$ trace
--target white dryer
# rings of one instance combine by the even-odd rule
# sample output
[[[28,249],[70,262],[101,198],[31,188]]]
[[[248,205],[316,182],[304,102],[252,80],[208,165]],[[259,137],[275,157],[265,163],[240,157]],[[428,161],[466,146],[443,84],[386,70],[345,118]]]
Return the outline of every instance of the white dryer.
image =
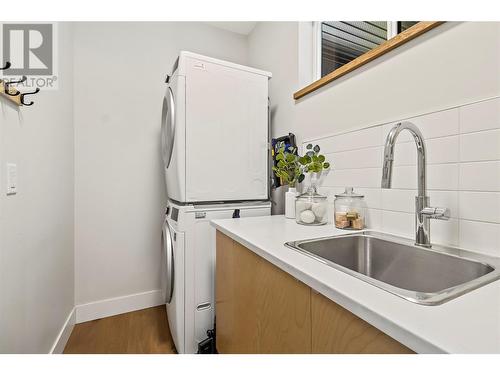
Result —
[[[210,224],[211,220],[237,217],[270,216],[271,206],[270,202],[251,202],[234,204],[188,205],[178,205],[169,201],[162,234],[162,292],[165,297],[169,326],[178,353],[196,353],[200,342],[207,338],[207,330],[213,329],[214,323],[215,297],[215,230]]]
[[[174,201],[184,203],[244,201],[269,199],[269,182],[268,157],[269,151],[268,106],[268,81],[272,74],[268,72],[188,52],[182,51],[173,67],[163,102],[161,125],[161,142],[168,198]]]

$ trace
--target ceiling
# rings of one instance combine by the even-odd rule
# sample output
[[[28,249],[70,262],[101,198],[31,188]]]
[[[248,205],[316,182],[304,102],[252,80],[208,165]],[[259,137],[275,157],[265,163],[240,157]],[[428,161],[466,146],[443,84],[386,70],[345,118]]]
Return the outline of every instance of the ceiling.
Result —
[[[239,22],[206,22],[206,23],[218,28],[237,33],[243,35],[247,35],[251,33],[255,26],[256,26],[257,22],[246,22],[243,21]]]

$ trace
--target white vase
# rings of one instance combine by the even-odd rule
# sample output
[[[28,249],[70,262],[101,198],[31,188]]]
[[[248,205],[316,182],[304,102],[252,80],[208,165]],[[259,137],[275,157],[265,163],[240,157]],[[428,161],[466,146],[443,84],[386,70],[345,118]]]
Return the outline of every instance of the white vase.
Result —
[[[287,192],[285,194],[285,216],[286,218],[295,219],[295,204],[296,200],[297,192],[296,188],[289,187]]]

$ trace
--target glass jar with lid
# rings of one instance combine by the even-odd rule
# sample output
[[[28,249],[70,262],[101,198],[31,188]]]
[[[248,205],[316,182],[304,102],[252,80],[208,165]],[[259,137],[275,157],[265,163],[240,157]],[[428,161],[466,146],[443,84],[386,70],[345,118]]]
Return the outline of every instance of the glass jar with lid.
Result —
[[[328,204],[327,197],[318,193],[315,185],[311,185],[306,192],[298,196],[295,203],[296,205],[296,222],[303,225],[325,225],[328,221]]]
[[[364,229],[365,225],[365,221],[366,207],[363,199],[363,195],[355,193],[352,187],[346,187],[344,193],[338,194],[335,195],[334,208],[334,223],[336,228],[342,229],[357,230]]]

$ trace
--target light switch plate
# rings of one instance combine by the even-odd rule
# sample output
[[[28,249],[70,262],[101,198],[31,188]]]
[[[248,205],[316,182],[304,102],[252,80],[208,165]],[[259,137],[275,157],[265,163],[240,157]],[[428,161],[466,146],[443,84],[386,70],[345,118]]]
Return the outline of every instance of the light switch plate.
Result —
[[[8,195],[12,195],[17,194],[17,165],[13,163],[7,163],[6,166],[6,181],[7,185],[6,194]]]

